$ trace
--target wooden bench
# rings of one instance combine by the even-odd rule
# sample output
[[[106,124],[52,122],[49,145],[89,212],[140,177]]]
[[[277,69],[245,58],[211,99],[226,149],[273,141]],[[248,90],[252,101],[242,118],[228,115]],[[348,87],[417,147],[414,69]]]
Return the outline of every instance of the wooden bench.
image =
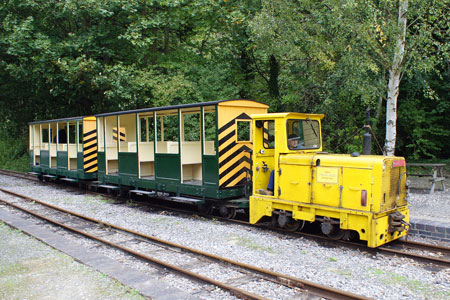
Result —
[[[430,194],[434,194],[435,186],[437,182],[441,182],[442,186],[442,190],[445,190],[445,184],[444,180],[445,180],[444,174],[445,164],[422,163],[407,163],[407,167],[418,167],[425,170],[429,171],[431,168],[431,174],[412,174],[408,173],[409,176],[418,176],[420,177],[425,176],[429,176],[433,177],[430,180],[432,184],[430,192]]]

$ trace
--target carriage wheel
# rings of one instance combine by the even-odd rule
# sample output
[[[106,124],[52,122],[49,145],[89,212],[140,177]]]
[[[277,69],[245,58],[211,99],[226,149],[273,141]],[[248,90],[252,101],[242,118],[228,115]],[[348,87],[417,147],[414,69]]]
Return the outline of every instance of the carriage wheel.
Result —
[[[231,207],[221,206],[219,210],[220,214],[223,218],[230,219],[231,219],[235,218],[236,214],[236,209],[233,207]]]

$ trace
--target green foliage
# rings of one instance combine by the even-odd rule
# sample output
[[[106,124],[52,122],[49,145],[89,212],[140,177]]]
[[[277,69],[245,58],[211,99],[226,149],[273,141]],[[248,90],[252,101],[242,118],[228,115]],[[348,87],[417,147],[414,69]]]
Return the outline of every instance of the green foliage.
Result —
[[[0,168],[5,169],[25,172],[29,171],[30,162],[30,158],[28,153],[27,140],[13,138],[4,134],[0,134]]]
[[[325,147],[326,151],[350,152],[361,150],[361,138],[351,136],[363,126],[365,108],[370,107],[373,112],[373,129],[382,145],[384,137],[384,109],[378,110],[386,95],[387,71],[393,56],[397,34],[397,1],[321,0],[275,0],[271,1],[249,0],[181,0],[177,1],[133,0],[46,0],[8,0],[0,3],[0,87],[2,94],[0,101],[0,130],[11,136],[27,136],[27,123],[31,121],[138,108],[237,98],[255,99],[271,105],[271,111],[292,111],[326,113],[323,125]],[[450,19],[450,0],[436,1],[410,1],[408,13],[407,54],[399,98],[397,154],[415,158],[434,157],[448,158],[449,130],[449,77],[450,46],[448,26]]]

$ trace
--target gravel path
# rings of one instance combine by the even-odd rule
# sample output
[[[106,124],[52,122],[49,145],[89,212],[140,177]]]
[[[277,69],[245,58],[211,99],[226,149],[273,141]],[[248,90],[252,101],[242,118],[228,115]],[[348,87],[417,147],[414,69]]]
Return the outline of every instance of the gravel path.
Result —
[[[425,177],[420,178],[416,177],[409,178],[411,187],[409,202],[411,206],[410,211],[410,217],[414,219],[433,220],[447,223],[450,227],[450,178],[445,180],[446,191],[441,191],[441,183],[437,184],[434,194],[429,196],[430,187],[429,178]]]
[[[70,257],[61,253],[38,241],[18,231],[10,228],[0,221],[0,299],[6,299],[11,300],[16,299],[39,300],[44,299],[65,300],[78,299],[91,300],[105,299],[116,300],[137,300],[144,299],[135,291],[130,290],[119,283],[75,261]]]
[[[79,195],[49,186],[35,184],[28,181],[4,176],[0,176],[0,187],[28,195],[89,216],[177,243],[185,245],[228,258],[322,284],[349,291],[378,299],[450,299],[450,269],[443,270],[426,268],[410,259],[368,254],[345,248],[327,248],[305,239],[292,239],[276,233],[266,232],[240,225],[227,225],[214,220],[208,220],[194,216],[184,218],[173,215],[169,212],[145,212],[126,205],[115,205],[98,196]],[[423,212],[416,211],[416,206],[422,208],[419,203],[426,204],[428,214],[433,215],[431,203],[436,204],[434,214],[449,214],[442,208],[444,200],[430,201],[428,195],[414,193],[411,197],[411,213],[422,216]],[[173,284],[186,290],[194,289],[189,281],[173,279]],[[448,199],[448,191],[435,193],[435,196]],[[274,290],[274,299],[288,299],[287,295],[278,294]],[[450,203],[447,200],[445,209],[449,209]],[[218,299],[223,299],[224,295],[218,295]]]

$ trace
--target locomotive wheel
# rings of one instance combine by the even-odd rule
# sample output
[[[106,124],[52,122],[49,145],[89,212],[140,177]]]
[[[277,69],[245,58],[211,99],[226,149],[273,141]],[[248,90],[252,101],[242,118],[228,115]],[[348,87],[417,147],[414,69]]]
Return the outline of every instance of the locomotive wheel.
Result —
[[[288,230],[293,232],[298,230],[302,230],[305,224],[305,221],[303,220],[295,220],[291,218],[288,223],[284,226],[284,229]]]
[[[231,219],[235,218],[236,214],[236,209],[233,207],[231,207],[221,206],[219,210],[221,216],[227,219]]]
[[[332,232],[328,234],[326,234],[330,239],[335,240],[339,240],[345,237],[348,231],[346,230],[341,229],[337,229]]]
[[[303,229],[305,222],[304,220],[295,220],[291,217],[284,214],[280,214],[277,219],[277,222],[279,227],[289,231],[295,231]]]

